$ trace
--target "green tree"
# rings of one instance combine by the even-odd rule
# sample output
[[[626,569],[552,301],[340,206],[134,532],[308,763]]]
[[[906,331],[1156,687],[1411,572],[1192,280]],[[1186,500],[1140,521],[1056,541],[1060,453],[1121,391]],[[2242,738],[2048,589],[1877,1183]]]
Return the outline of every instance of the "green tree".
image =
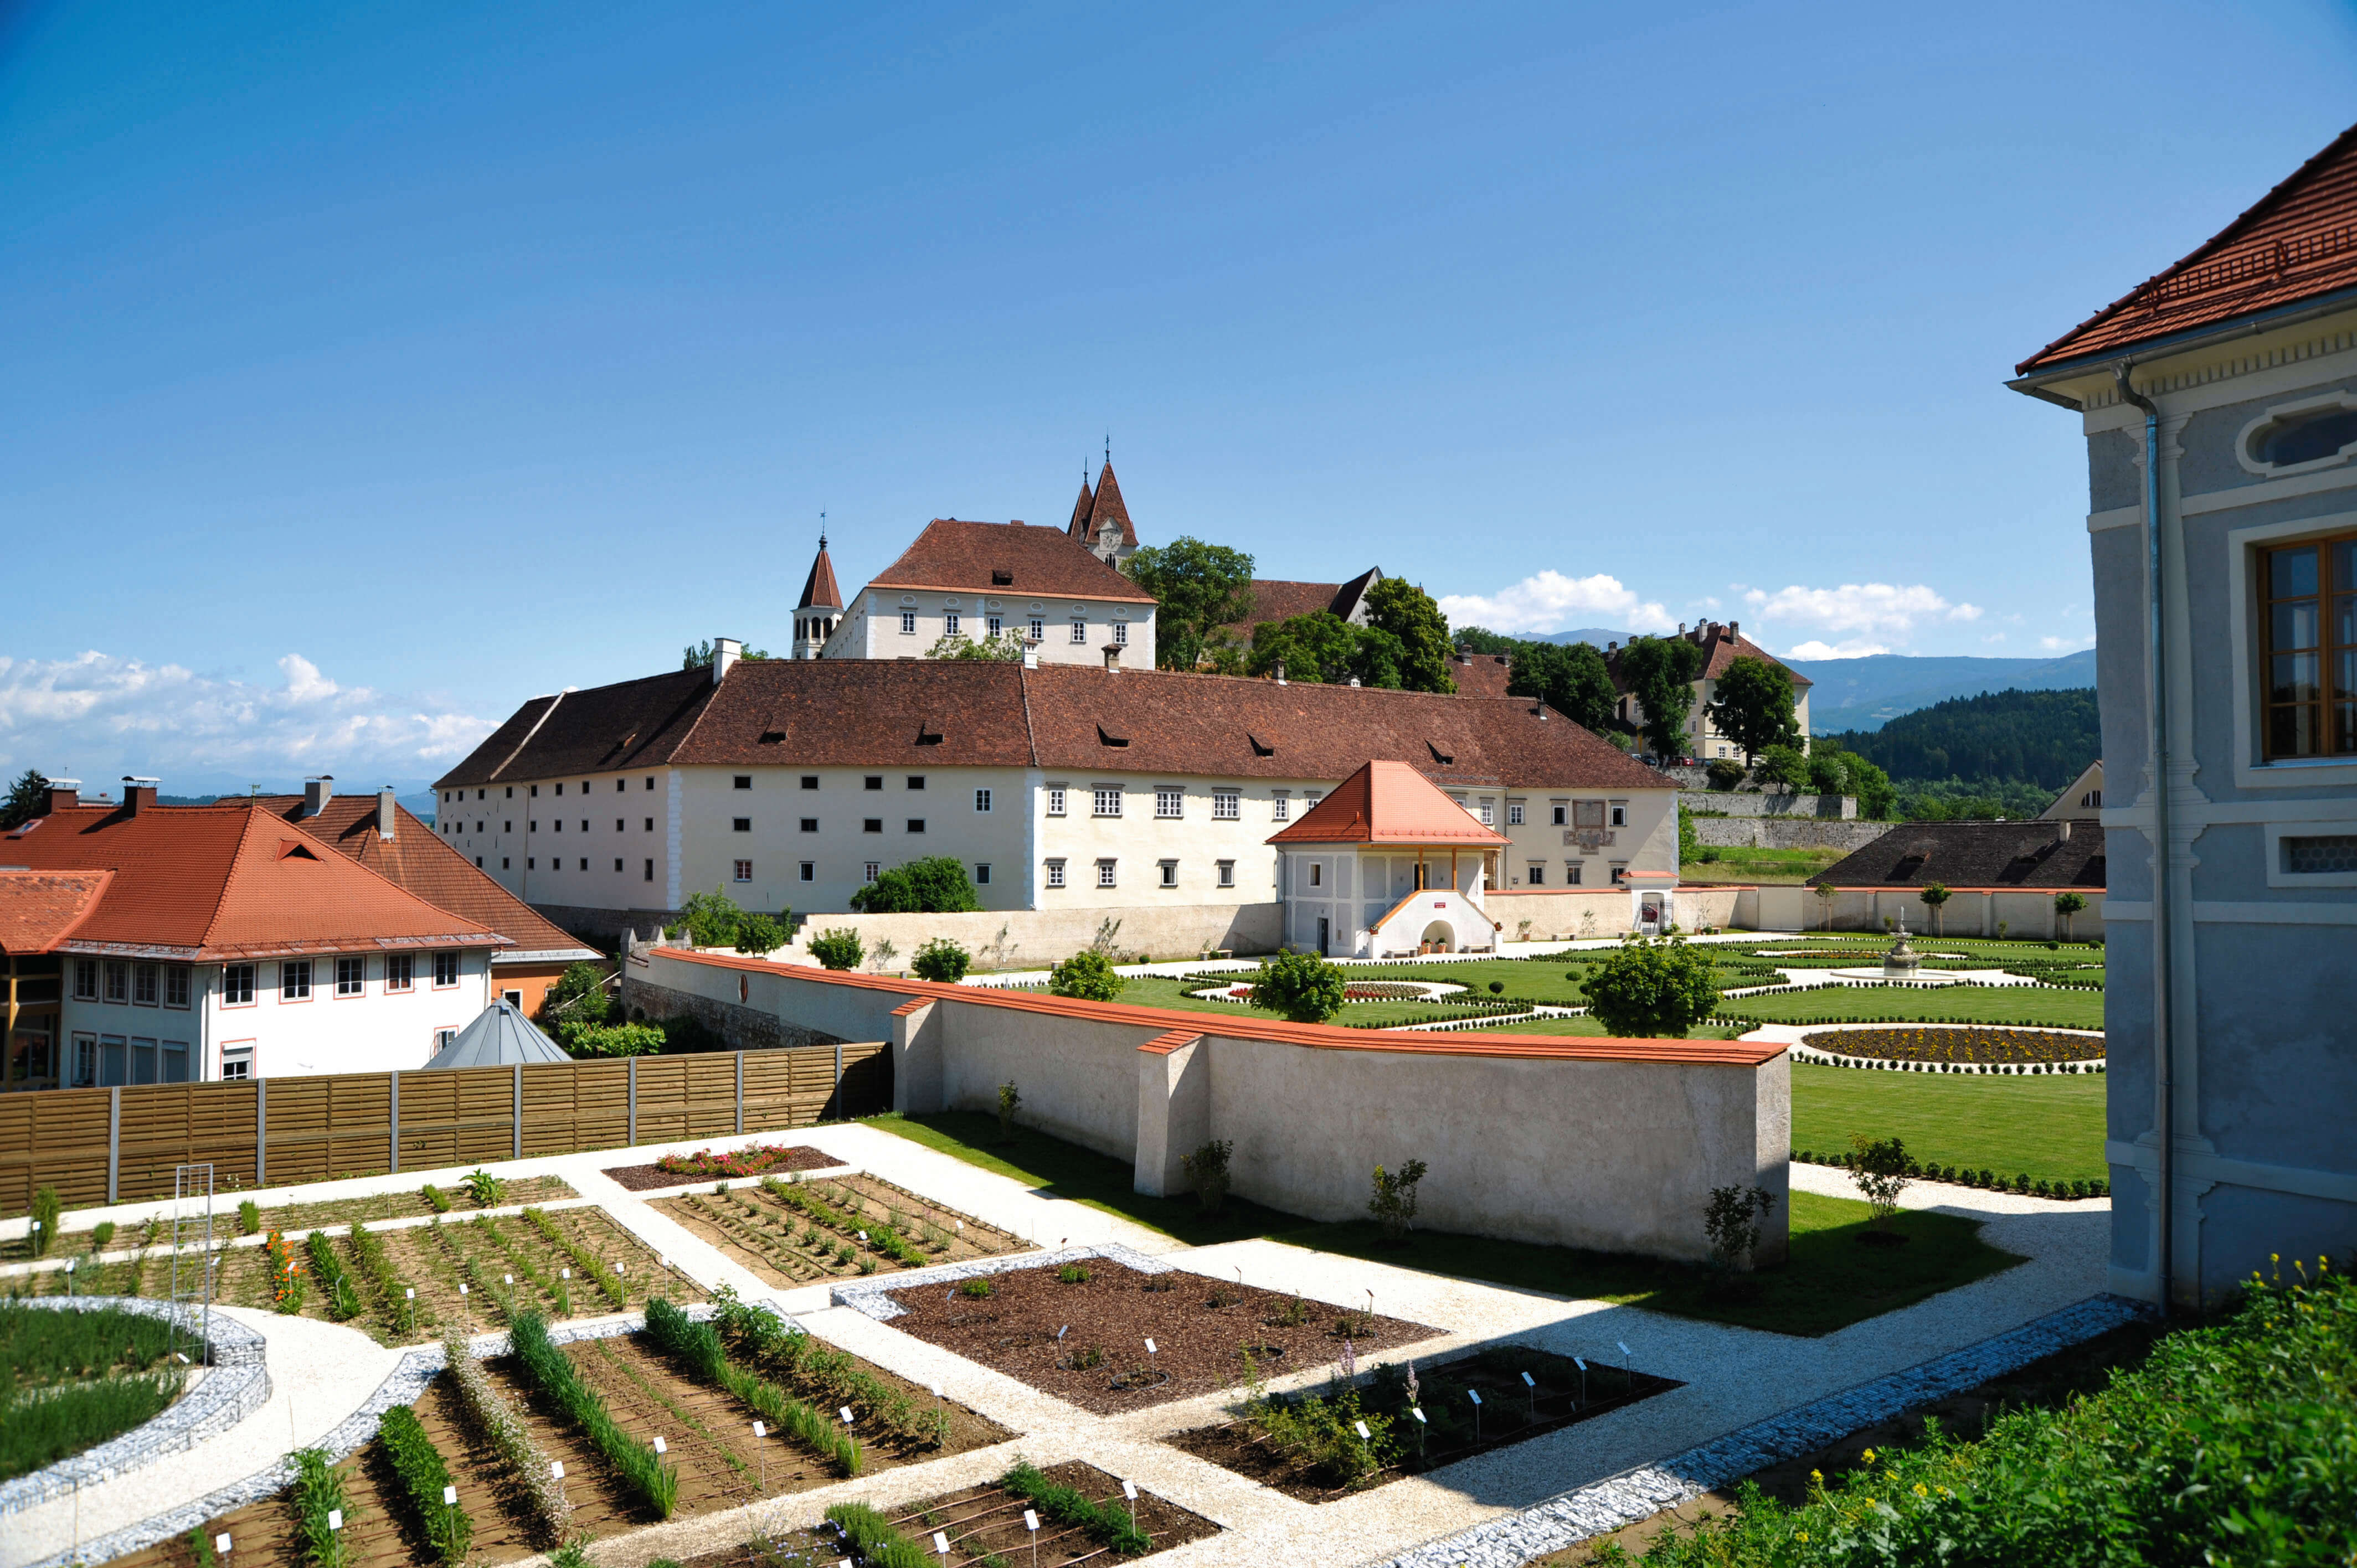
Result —
[[[1532,642],[1518,645],[1511,655],[1509,694],[1539,698],[1582,726],[1600,734],[1617,726],[1618,693],[1601,651],[1589,643],[1557,644]]]
[[[1368,593],[1369,624],[1398,639],[1402,649],[1398,684],[1406,690],[1452,694],[1457,688],[1449,671],[1449,657],[1453,647],[1447,620],[1434,599],[1421,587],[1400,578],[1383,578]]]
[[[570,964],[544,994],[538,1018],[544,1024],[571,1022],[592,1026],[605,1024],[612,1015],[614,1002],[607,987],[608,971],[599,964],[586,961]]]
[[[0,803],[0,832],[10,831],[46,811],[48,784],[46,778],[35,769],[27,768],[11,786],[5,803]]]
[[[2101,753],[2100,716],[2093,689],[2009,690],[1950,700],[1894,717],[1875,730],[1843,732],[1832,737],[1846,751],[1869,758],[1901,783],[1942,781],[1953,778],[1967,783],[2017,783],[2044,794],[2039,811]]]
[[[1788,745],[1777,745],[1768,748],[1754,767],[1754,776],[1763,783],[1775,783],[1795,790],[1810,781],[1809,759],[1795,747]]]
[[[1739,746],[1749,762],[1771,746],[1794,745],[1800,735],[1790,672],[1765,660],[1742,655],[1733,660],[1714,682],[1714,698],[1707,705],[1708,717],[1717,730]]]
[[[1231,646],[1220,628],[1245,619],[1252,612],[1254,558],[1239,551],[1182,535],[1165,547],[1140,547],[1128,561],[1128,576],[1157,600],[1157,664],[1163,670],[1192,671],[1207,657]]]
[[[970,968],[971,956],[962,945],[947,938],[936,937],[922,944],[912,957],[911,969],[918,978],[935,983],[954,983],[963,979]]]
[[[734,948],[745,911],[717,886],[710,893],[692,894],[683,903],[681,921],[670,929],[672,935],[685,933],[695,947]]]
[[[1817,737],[1813,743],[1809,760],[1811,781],[1822,793],[1840,793],[1857,797],[1861,816],[1874,820],[1888,820],[1896,802],[1896,792],[1886,771],[1867,757],[1849,751],[1835,737]],[[1821,766],[1829,770],[1824,776],[1825,783],[1832,783],[1831,770],[1837,768],[1841,776],[1838,789],[1829,789],[1819,783]]]
[[[1814,896],[1817,899],[1824,916],[1824,928],[1827,932],[1831,932],[1835,903],[1838,897],[1838,889],[1829,883],[1821,881],[1813,885]]]
[[[1009,630],[977,639],[961,634],[940,637],[926,656],[936,660],[1021,662],[1025,651],[1021,636]]]
[[[2058,895],[2053,903],[2061,923],[2062,935],[2067,940],[2070,936],[2073,916],[2086,908],[2086,899],[2079,893],[2067,891]]]
[[[1613,1036],[1684,1038],[1693,1026],[1709,1018],[1721,1000],[1711,963],[1702,952],[1689,948],[1682,938],[1646,939],[1631,936],[1589,972],[1581,987],[1592,1013]]]
[[[1640,732],[1654,756],[1666,761],[1686,754],[1685,726],[1695,700],[1692,683],[1700,672],[1702,655],[1699,646],[1683,637],[1641,637],[1631,639],[1621,651],[1620,668],[1623,682],[1642,709],[1643,718]]]
[[[740,919],[734,944],[737,951],[757,956],[765,955],[786,944],[787,935],[779,919],[766,913],[747,914]]]
[[[1934,881],[1924,886],[1919,892],[1919,898],[1932,914],[1935,934],[1943,934],[1943,906],[1952,897],[1952,890],[1943,884]]]
[[[1106,954],[1092,948],[1082,950],[1055,966],[1050,974],[1049,992],[1055,995],[1103,1002],[1114,1001],[1125,983]]]
[[[705,639],[697,643],[685,646],[683,650],[682,670],[708,669],[714,664],[717,652],[712,641]],[[769,651],[746,647],[739,657],[748,661],[768,660],[773,657]]]
[[[978,897],[963,862],[952,856],[931,856],[885,870],[876,881],[855,892],[848,900],[853,910],[867,913],[932,913],[976,911],[980,908]]]
[[[1362,685],[1395,689],[1401,685],[1407,655],[1397,636],[1378,628],[1355,626],[1324,609],[1254,627],[1253,647],[1245,660],[1246,672],[1259,676],[1273,675],[1281,661],[1288,680],[1308,683],[1344,683],[1355,676]]]
[[[829,971],[849,971],[856,969],[865,957],[864,945],[855,929],[836,928],[823,931],[809,940],[806,950]]]
[[[1281,953],[1263,961],[1255,975],[1250,995],[1251,1005],[1283,1015],[1290,1022],[1315,1024],[1327,1022],[1344,1006],[1347,982],[1342,969],[1315,953]]]

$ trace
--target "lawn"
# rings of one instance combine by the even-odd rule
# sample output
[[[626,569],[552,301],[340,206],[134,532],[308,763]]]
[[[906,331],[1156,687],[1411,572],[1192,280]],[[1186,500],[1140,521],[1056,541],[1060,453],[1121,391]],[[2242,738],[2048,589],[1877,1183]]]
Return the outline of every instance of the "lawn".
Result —
[[[1713,859],[1689,858],[1681,861],[1681,877],[1698,882],[1732,881],[1788,885],[1803,883],[1845,857],[1846,851],[1828,849],[1784,849],[1718,848]]]
[[[1850,1149],[1853,1136],[1899,1136],[1914,1157],[1927,1164],[1953,1165],[2050,1180],[2108,1178],[2104,1152],[2106,1080],[2103,1076],[1983,1077],[1865,1071],[1795,1065],[1792,1077],[1792,1140],[1794,1150],[1837,1153]]]
[[[1728,997],[1720,1010],[1737,1016],[1777,1023],[1889,1021],[2018,1024],[2100,1031],[2104,1026],[2104,994],[2100,990],[1959,986],[1944,989],[1825,987],[1766,995]]]
[[[1857,1240],[1867,1224],[1864,1203],[1797,1192],[1792,1198],[1792,1261],[1762,1275],[1759,1298],[1741,1303],[1712,1297],[1701,1269],[1662,1261],[1426,1231],[1414,1234],[1404,1247],[1386,1247],[1371,1220],[1320,1224],[1231,1197],[1225,1215],[1207,1219],[1192,1197],[1156,1198],[1133,1192],[1131,1165],[1024,1128],[1002,1145],[995,1117],[953,1111],[914,1118],[893,1114],[866,1119],[867,1123],[1066,1199],[1082,1202],[1196,1246],[1257,1238],[1405,1267],[1581,1299],[1598,1299],[1788,1334],[1818,1336],[2007,1268],[2020,1259],[1981,1241],[1976,1221],[1919,1210],[1900,1215],[1894,1224],[1910,1241],[1899,1249],[1868,1248]]]

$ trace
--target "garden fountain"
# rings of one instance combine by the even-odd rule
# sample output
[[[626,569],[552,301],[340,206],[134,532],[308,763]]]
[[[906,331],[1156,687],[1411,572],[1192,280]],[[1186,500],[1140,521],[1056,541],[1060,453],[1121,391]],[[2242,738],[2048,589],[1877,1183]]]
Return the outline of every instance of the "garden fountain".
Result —
[[[1883,961],[1882,974],[1885,979],[1912,981],[1918,979],[1922,958],[1910,947],[1902,908],[1900,915],[1895,942],[1886,954]]]

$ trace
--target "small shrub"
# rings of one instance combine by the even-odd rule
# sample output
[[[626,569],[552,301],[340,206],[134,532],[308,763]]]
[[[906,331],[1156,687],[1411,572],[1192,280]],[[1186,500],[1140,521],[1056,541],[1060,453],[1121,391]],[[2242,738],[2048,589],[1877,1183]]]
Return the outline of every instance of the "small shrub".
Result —
[[[1704,952],[1689,948],[1682,939],[1666,937],[1652,940],[1631,935],[1591,971],[1580,986],[1592,1013],[1613,1036],[1684,1038],[1693,1026],[1708,1019],[1721,1002],[1713,964]]]
[[[856,930],[845,927],[824,930],[808,940],[807,951],[829,971],[852,971],[858,967],[865,956],[864,945]]]
[[[1899,1196],[1910,1184],[1908,1170],[1910,1162],[1900,1138],[1870,1140],[1860,1134],[1853,1140],[1852,1176],[1871,1210],[1871,1223],[1878,1232],[1888,1232],[1897,1211]]]
[[[958,1288],[960,1294],[970,1299],[982,1299],[991,1297],[995,1293],[995,1287],[988,1276],[978,1275],[972,1276],[962,1282]]]
[[[251,1198],[241,1200],[238,1206],[239,1230],[242,1234],[252,1235],[259,1233],[262,1229],[262,1214],[257,1202]]]
[[[1083,950],[1056,965],[1050,973],[1049,991],[1054,995],[1109,1003],[1117,997],[1125,982],[1115,971],[1112,959],[1104,952],[1092,948]]]
[[[1230,1159],[1233,1146],[1232,1140],[1211,1140],[1192,1154],[1180,1156],[1182,1170],[1193,1183],[1201,1208],[1208,1214],[1218,1214],[1222,1208],[1231,1185]]]
[[[1343,970],[1316,953],[1281,953],[1263,961],[1252,985],[1249,1001],[1255,1007],[1280,1014],[1290,1022],[1312,1024],[1325,1023],[1340,1011],[1347,999],[1347,980]]]
[[[357,1514],[345,1489],[342,1476],[333,1468],[324,1449],[307,1448],[292,1455],[297,1471],[293,1490],[304,1560],[315,1568],[346,1568],[350,1560],[346,1536]],[[330,1513],[340,1513],[343,1530],[330,1528]]]
[[[1083,1284],[1089,1283],[1092,1276],[1088,1268],[1083,1264],[1076,1262],[1064,1264],[1059,1269],[1057,1277],[1060,1283],[1070,1284]]]
[[[1501,995],[1505,988],[1502,981],[1493,981],[1489,983],[1488,989],[1492,995]]]
[[[35,1192],[31,1206],[32,1229],[30,1238],[32,1254],[36,1257],[46,1256],[57,1240],[61,1213],[61,1201],[57,1187],[45,1185]]]
[[[955,983],[965,976],[971,965],[971,956],[963,947],[950,939],[938,937],[927,941],[917,950],[911,960],[911,971],[919,979],[942,983]]]
[[[479,1167],[462,1178],[476,1207],[486,1208],[499,1206],[504,1200],[506,1183],[484,1168]]]
[[[116,1221],[108,1220],[99,1222],[91,1232],[90,1251],[93,1255],[103,1251],[112,1241],[117,1230]]]
[[[597,1024],[565,1022],[557,1026],[558,1042],[569,1055],[577,1058],[626,1058],[655,1054],[662,1050],[670,1039],[668,1032],[662,1026],[642,1023]]]
[[[1013,1141],[1016,1113],[1021,1103],[1021,1097],[1017,1085],[1010,1080],[998,1086],[996,1110],[1002,1144]]]
[[[447,1214],[452,1206],[448,1196],[442,1192],[438,1187],[432,1183],[426,1183],[420,1188],[420,1196],[430,1210],[436,1214]]]
[[[777,919],[767,914],[748,914],[739,923],[734,945],[737,952],[757,956],[765,955],[786,944],[786,934]]]
[[[1749,1273],[1762,1219],[1773,1208],[1775,1195],[1759,1187],[1728,1186],[1713,1188],[1706,1205],[1705,1221],[1714,1267],[1727,1273]]]
[[[1373,1194],[1368,1207],[1386,1241],[1396,1243],[1404,1240],[1417,1210],[1417,1187],[1428,1168],[1421,1159],[1409,1159],[1394,1174],[1379,1165],[1372,1173]]]
[[[452,1477],[442,1455],[410,1405],[392,1406],[381,1419],[378,1437],[424,1529],[424,1534],[442,1563],[454,1568],[465,1561],[474,1524],[463,1505],[444,1503],[444,1490],[452,1485]]]

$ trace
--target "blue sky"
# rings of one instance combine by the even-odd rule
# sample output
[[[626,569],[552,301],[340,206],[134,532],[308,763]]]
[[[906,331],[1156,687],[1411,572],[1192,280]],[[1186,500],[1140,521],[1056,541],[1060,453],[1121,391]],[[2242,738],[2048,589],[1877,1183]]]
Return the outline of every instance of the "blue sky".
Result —
[[[865,580],[934,515],[1060,522],[1105,438],[1146,540],[1190,533],[1250,550],[1265,575],[1334,580],[1374,564],[1425,583],[1461,619],[1532,630],[1734,617],[1779,651],[2041,654],[2092,637],[2075,422],[2000,386],[2012,363],[2200,242],[2348,124],[2357,26],[2347,5],[1011,7],[49,5],[0,7],[0,516],[11,590],[0,629],[0,768],[119,774],[431,778],[528,694],[654,671],[715,632],[781,646],[823,509],[846,588]]]

